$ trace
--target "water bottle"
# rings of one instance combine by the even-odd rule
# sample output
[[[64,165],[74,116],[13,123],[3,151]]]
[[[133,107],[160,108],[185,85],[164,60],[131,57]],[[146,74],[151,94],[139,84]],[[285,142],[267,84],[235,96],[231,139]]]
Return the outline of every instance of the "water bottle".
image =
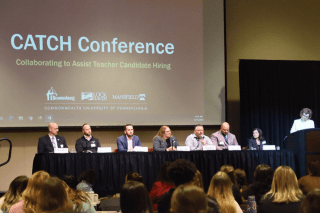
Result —
[[[75,153],[75,150],[73,149],[72,148],[71,153]]]
[[[249,207],[246,211],[246,213],[257,213],[256,203],[254,194],[253,196],[248,196],[248,201]]]

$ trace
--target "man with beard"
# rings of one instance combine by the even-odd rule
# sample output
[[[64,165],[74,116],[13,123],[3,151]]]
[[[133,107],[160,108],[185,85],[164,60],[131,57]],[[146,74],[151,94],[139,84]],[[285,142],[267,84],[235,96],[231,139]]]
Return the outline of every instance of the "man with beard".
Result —
[[[122,152],[133,151],[134,147],[137,146],[142,146],[139,137],[135,135],[133,135],[134,130],[132,125],[131,124],[127,124],[125,127],[124,134],[121,136],[117,138],[117,144],[119,152]]]
[[[100,143],[98,139],[93,137],[91,134],[92,133],[90,125],[85,123],[82,127],[83,136],[77,140],[75,146],[77,153],[84,153],[82,152],[89,153],[97,153],[97,148],[102,146],[100,144]]]

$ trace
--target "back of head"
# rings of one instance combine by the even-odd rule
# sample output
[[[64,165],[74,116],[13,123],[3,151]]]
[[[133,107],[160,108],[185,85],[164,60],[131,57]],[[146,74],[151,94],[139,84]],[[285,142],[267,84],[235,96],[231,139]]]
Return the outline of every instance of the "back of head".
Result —
[[[220,170],[221,171],[227,173],[232,183],[237,186],[237,183],[235,171],[233,166],[231,165],[223,165]]]
[[[237,181],[237,184],[241,190],[242,186],[243,187],[248,185],[247,177],[245,171],[243,169],[239,169],[239,168],[235,170],[235,173]]]
[[[93,169],[90,169],[83,171],[79,177],[79,182],[83,181],[83,180],[88,183],[92,185],[94,185],[95,182],[97,178],[97,174],[95,170]]]
[[[277,203],[281,203],[286,202],[286,203],[293,202],[297,202],[301,200],[303,196],[302,192],[299,188],[297,178],[293,170],[288,166],[279,166],[275,171],[271,187],[271,190],[265,195],[271,195],[271,197],[274,197],[273,202]]]
[[[304,199],[302,203],[300,208],[300,212],[298,213],[316,213],[320,212],[320,189],[314,189],[310,191]]]
[[[308,164],[308,168],[310,175],[314,176],[318,176],[319,178],[320,174],[320,163],[317,159],[316,161],[309,161]]]
[[[71,210],[73,209],[73,205],[69,200],[67,194],[67,193],[63,184],[63,181],[56,177],[52,177],[48,179],[47,179],[42,186],[42,187],[38,196],[37,203],[37,212],[62,212],[67,210]]]
[[[191,162],[185,159],[179,159],[175,161],[168,167],[168,174],[169,178],[173,181],[176,187],[180,186],[178,185],[189,183],[194,180],[195,174],[197,170],[194,164]]]
[[[22,196],[23,191],[25,190],[29,179],[27,176],[18,176],[11,182],[9,188],[7,192],[4,196],[4,200],[2,205],[1,208],[4,212],[5,211],[9,212],[10,207],[16,203],[19,202]]]
[[[125,180],[126,182],[131,181],[135,181],[143,183],[143,178],[139,173],[135,172],[129,172],[126,176]]]
[[[83,203],[90,203],[89,197],[87,193],[81,190],[74,189],[70,187],[63,181],[62,180],[66,193],[67,191],[67,197],[72,201],[75,206],[74,210],[82,212],[81,211],[83,207]]]
[[[236,212],[235,200],[232,191],[232,183],[228,175],[224,172],[218,171],[213,177],[211,180],[210,185],[208,189],[208,193],[207,194],[211,197],[215,198],[219,204],[220,208],[220,212],[223,213]]]
[[[158,171],[157,181],[165,182],[169,182],[171,181],[168,176],[167,169],[171,164],[173,162],[169,161],[165,161],[161,166],[159,172]]]
[[[203,189],[197,186],[189,184],[190,185],[180,185],[174,192],[171,199],[171,212],[174,213],[203,213],[207,212],[208,206],[206,195],[203,190]]]
[[[69,174],[64,174],[62,178],[60,179],[62,180],[70,187],[74,189],[76,189],[77,182],[76,181],[75,177],[73,175]]]
[[[27,212],[31,212],[35,210],[35,204],[36,206],[38,196],[41,188],[45,181],[50,178],[50,176],[47,172],[43,171],[38,171],[31,176],[29,180],[26,188],[24,192],[23,193],[24,206],[24,211]]]
[[[203,180],[201,172],[198,170],[197,171],[194,178],[194,185],[195,185],[203,189],[204,189],[203,182]]]
[[[149,194],[144,184],[136,181],[130,181],[126,183],[125,183],[122,188],[120,194],[120,203],[121,211],[124,213],[153,213],[153,210],[150,199]]]
[[[270,166],[263,164],[257,166],[254,175],[254,181],[252,185],[251,184],[251,189],[253,193],[255,196],[257,202],[259,203],[262,196],[266,194],[266,193],[270,191],[273,178],[273,171]]]

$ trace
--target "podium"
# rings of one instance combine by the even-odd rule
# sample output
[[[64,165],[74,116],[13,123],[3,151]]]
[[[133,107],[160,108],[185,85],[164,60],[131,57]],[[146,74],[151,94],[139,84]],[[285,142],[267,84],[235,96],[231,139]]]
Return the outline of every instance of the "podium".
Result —
[[[311,129],[307,129],[298,131],[289,135],[285,140],[284,147],[282,148],[292,150],[294,154],[294,157],[296,169],[296,174],[298,179],[303,176],[307,175],[307,162],[311,160],[320,160],[320,128],[315,128]]]

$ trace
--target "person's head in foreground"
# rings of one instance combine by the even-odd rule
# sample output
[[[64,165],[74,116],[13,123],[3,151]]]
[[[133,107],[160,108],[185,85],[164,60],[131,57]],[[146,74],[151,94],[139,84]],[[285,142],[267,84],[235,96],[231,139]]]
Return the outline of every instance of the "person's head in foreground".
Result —
[[[175,186],[176,187],[180,186],[178,185],[189,183],[194,180],[195,175],[197,171],[196,167],[195,167],[194,163],[191,162],[185,159],[179,159],[171,163],[171,164],[168,168],[168,175],[169,177],[173,182]]]
[[[280,166],[275,170],[271,187],[271,190],[263,197],[265,198],[269,196],[273,199],[272,203],[283,203],[298,202],[302,200],[303,194],[301,190],[299,189],[298,182],[297,178],[293,170],[288,166]]]
[[[208,209],[208,205],[206,195],[203,190],[203,189],[199,187],[194,185],[189,184],[187,185],[181,185],[177,188],[175,190],[172,196],[171,201],[171,210],[170,208],[171,213],[206,213]]]
[[[232,183],[227,173],[220,171],[218,171],[212,178],[209,186],[207,195],[211,197],[216,199],[220,207],[220,211],[221,213],[225,213],[236,212],[236,206],[235,201],[232,190]]]
[[[143,183],[143,177],[137,172],[130,172],[126,175],[125,180],[125,182],[131,181],[135,181]]]
[[[57,212],[55,213],[61,212],[73,211],[73,206],[72,202],[68,198],[67,193],[64,186],[63,181],[56,177],[51,177],[45,181],[41,188],[37,201],[37,212]]]
[[[26,176],[18,176],[11,182],[8,190],[3,197],[4,197],[4,199],[2,205],[0,205],[0,209],[6,212],[9,212],[11,206],[19,202],[22,197],[22,194],[25,189],[26,189],[28,182],[29,178]]]
[[[144,185],[145,184],[135,181],[129,181],[124,184],[121,190],[120,195],[120,205],[122,213],[153,213],[153,208],[151,204],[151,202],[148,191]]]
[[[302,203],[300,208],[300,212],[298,213],[319,213],[320,211],[320,189],[316,189],[318,188],[311,190],[304,199]]]

